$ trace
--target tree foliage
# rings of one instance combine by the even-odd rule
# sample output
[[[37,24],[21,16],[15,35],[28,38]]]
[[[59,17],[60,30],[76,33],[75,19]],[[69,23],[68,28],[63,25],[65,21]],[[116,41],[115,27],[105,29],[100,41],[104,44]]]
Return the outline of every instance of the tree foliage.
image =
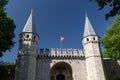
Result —
[[[91,1],[95,1],[98,5],[98,9],[101,10],[105,8],[106,7],[110,7],[110,8],[109,12],[105,14],[105,18],[108,19],[110,17],[112,17],[118,14],[119,16],[120,12],[120,0],[88,0]]]
[[[120,16],[118,16],[115,20],[113,24],[107,28],[107,30],[102,40],[105,50],[104,53],[104,57],[109,57],[115,59],[120,59]]]
[[[0,61],[0,80],[13,80],[14,79],[15,69],[15,63],[11,62],[6,62]]]
[[[14,43],[13,39],[15,36],[14,31],[16,26],[15,25],[13,20],[9,17],[8,17],[6,12],[5,11],[5,5],[7,5],[8,1],[9,0],[0,0],[0,58],[2,56],[5,51],[6,53],[6,51],[11,49],[14,45],[15,41]]]

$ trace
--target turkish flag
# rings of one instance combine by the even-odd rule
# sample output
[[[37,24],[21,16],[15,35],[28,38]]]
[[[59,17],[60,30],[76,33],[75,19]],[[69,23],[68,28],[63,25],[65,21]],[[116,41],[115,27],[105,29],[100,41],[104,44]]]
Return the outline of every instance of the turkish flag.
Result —
[[[61,36],[60,39],[62,41],[66,40],[65,39],[65,36]]]

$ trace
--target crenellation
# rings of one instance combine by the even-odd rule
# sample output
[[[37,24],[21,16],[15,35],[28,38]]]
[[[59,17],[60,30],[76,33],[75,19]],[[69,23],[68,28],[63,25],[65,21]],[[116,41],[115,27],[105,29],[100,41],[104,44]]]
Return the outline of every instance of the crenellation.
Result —
[[[78,49],[78,55],[80,56],[84,56],[84,53],[82,49]]]
[[[56,52],[55,53],[55,48],[51,48],[51,54],[48,55],[55,56]]]
[[[66,49],[61,49],[61,53],[63,56],[67,55],[67,53]]]
[[[77,49],[73,49],[73,55],[76,56],[78,55],[78,50]]]
[[[47,55],[49,55],[50,51],[50,49],[46,48],[46,50],[45,50]]]
[[[41,48],[40,51],[40,55],[44,55],[44,48]]]
[[[59,57],[61,54],[61,49],[57,48],[55,52],[56,52]]]
[[[74,54],[72,52],[72,48],[68,48],[70,49],[67,49],[68,54],[70,55]]]
[[[43,57],[83,57],[84,55],[82,50],[80,49],[64,49],[58,48],[54,49],[56,48],[47,49],[49,48],[43,49],[44,48],[40,49],[40,54],[39,55]]]

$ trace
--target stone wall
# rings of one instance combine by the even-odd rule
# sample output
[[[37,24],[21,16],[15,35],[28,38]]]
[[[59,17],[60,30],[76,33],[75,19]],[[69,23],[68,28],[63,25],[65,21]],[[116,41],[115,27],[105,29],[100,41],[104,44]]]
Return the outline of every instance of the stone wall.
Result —
[[[55,76],[54,78],[53,76],[54,79],[51,79],[51,69],[56,65],[60,63],[64,65],[64,64],[69,65],[65,67],[72,67],[71,68],[72,75],[71,78],[73,78],[69,80],[86,80],[86,71],[85,62],[85,58],[81,50],[73,49],[74,50],[68,49],[69,50],[64,49],[60,50],[62,49],[51,49],[50,51],[48,50],[43,51],[43,48],[41,52],[40,53],[40,54],[37,59],[37,65],[36,76],[36,80],[55,80]],[[56,70],[55,72],[54,70],[53,73],[57,74]],[[66,70],[68,68],[64,69]],[[62,73],[61,71],[60,73]],[[64,75],[64,72],[63,73]]]
[[[108,80],[120,80],[120,65],[116,62],[118,61],[108,58],[104,58],[103,63],[104,61],[105,69],[107,76]]]

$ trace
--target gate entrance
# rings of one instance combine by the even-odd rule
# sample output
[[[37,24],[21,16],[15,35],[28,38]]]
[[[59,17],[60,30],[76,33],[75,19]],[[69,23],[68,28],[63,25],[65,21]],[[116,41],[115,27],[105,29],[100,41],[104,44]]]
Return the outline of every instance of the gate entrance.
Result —
[[[64,62],[60,62],[56,63],[51,69],[50,74],[50,80],[73,80],[72,75],[72,71],[71,67],[68,63]]]

